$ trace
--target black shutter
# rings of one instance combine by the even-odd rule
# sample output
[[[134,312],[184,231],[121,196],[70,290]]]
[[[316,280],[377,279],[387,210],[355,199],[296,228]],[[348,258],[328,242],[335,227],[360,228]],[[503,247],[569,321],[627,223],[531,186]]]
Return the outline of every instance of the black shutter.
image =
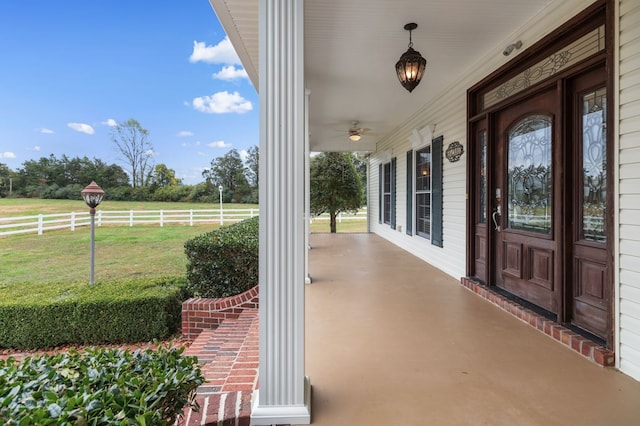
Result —
[[[432,155],[432,204],[431,208],[432,220],[432,234],[431,236],[432,244],[443,248],[443,161],[442,157],[443,151],[443,135],[432,141],[432,147],[431,151]]]
[[[405,223],[406,232],[409,236],[413,234],[412,229],[412,221],[413,213],[412,209],[413,187],[413,151],[411,150],[407,152],[406,161],[406,225]]]
[[[383,196],[384,198],[383,191],[384,179],[383,166],[381,163],[379,166],[379,223],[382,224],[383,220]]]
[[[390,218],[390,225],[392,229],[396,229],[396,183],[397,179],[396,174],[397,169],[396,162],[396,157],[391,159],[391,205],[390,209],[391,213]]]

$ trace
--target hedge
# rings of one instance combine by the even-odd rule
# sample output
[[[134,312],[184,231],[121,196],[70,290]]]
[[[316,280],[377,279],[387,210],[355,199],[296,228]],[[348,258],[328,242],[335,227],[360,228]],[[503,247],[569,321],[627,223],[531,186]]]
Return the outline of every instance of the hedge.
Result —
[[[0,361],[0,425],[172,425],[187,405],[197,409],[195,402],[195,390],[205,381],[194,357],[182,357],[183,348],[177,349],[160,346],[157,350],[146,349],[133,352],[114,349],[90,349],[83,352],[71,351],[56,355],[43,355],[26,358],[20,362],[12,358]]]
[[[187,297],[184,278],[154,278],[92,284],[80,283],[37,284],[18,286],[0,285],[0,347],[22,349],[41,349],[70,344],[105,344],[147,341],[169,337],[177,331],[181,324],[181,304]]]
[[[259,218],[255,217],[196,237],[185,242],[185,252],[188,261],[187,268],[187,290],[197,297],[215,298],[233,296],[248,290],[258,284]]]

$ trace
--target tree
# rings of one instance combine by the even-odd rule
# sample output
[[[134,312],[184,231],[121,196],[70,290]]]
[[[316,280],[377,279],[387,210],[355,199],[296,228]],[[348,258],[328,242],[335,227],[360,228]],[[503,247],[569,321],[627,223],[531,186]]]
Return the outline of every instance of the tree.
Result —
[[[89,182],[93,180],[100,183],[100,185],[103,189],[108,188],[108,189],[117,187],[128,186],[129,178],[125,170],[121,166],[114,164],[109,165],[98,159],[94,158],[95,174],[96,178],[87,176],[84,180],[80,181],[84,184],[89,178]]]
[[[153,169],[153,147],[149,139],[149,131],[141,127],[140,123],[134,119],[130,119],[125,122],[119,123],[113,127],[111,135],[113,141],[119,154],[122,156],[121,160],[125,162],[129,168],[130,175],[133,188],[147,186],[151,177]]]
[[[15,174],[6,164],[0,163],[0,197],[5,197],[9,195],[12,190],[12,180]]]
[[[259,178],[259,149],[257,146],[253,146],[247,151],[246,165],[247,179],[249,183],[252,188],[258,188]]]
[[[161,164],[156,165],[151,179],[151,186],[158,187],[164,187],[181,185],[182,183],[181,179],[176,178],[175,174],[175,170],[169,168],[163,163],[159,163]]]
[[[83,187],[95,180],[105,190],[127,185],[130,179],[124,169],[116,164],[108,165],[104,162],[95,158],[91,160],[85,156],[70,158],[64,154],[60,160],[52,154],[48,157],[42,157],[38,160],[28,160],[23,163],[22,168],[15,173],[15,188],[19,188],[18,193],[22,196],[41,196],[45,191],[48,198],[69,198],[70,194],[77,192],[75,187],[79,185]],[[59,192],[66,187],[66,191]],[[74,198],[80,196],[76,194]]]
[[[211,163],[211,168],[203,171],[202,175],[205,179],[207,183],[216,186],[222,185],[225,191],[235,192],[238,188],[248,185],[245,173],[245,168],[237,149],[233,149],[223,156],[215,158]]]
[[[345,153],[330,152],[321,154],[311,159],[310,166],[310,209],[312,215],[318,215],[329,212],[330,218],[330,233],[336,233],[336,216],[342,212],[355,212],[363,205],[363,195],[361,179],[354,165],[352,153]]]
[[[359,175],[361,180],[362,188],[367,188],[367,163],[366,158],[363,158],[357,154],[352,155],[353,160],[355,168]],[[366,205],[366,197],[363,201]]]

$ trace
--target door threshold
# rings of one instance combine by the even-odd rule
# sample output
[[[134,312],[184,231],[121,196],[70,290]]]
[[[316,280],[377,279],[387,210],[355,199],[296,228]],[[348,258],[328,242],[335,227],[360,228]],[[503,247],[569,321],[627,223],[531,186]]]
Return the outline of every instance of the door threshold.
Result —
[[[566,347],[597,364],[604,367],[615,367],[615,352],[605,347],[601,342],[597,342],[578,332],[537,311],[543,311],[539,308],[530,309],[535,306],[527,302],[528,306],[517,302],[511,297],[507,297],[468,277],[461,277],[461,285],[510,314],[542,332],[548,336],[561,343]]]

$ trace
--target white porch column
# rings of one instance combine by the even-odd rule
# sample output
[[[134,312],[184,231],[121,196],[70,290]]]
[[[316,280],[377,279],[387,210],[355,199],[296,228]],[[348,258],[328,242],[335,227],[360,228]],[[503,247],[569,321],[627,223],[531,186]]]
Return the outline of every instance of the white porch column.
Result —
[[[305,257],[305,284],[311,284],[312,281],[309,270],[309,251],[311,247],[310,244],[310,222],[311,218],[310,207],[310,169],[309,165],[310,159],[309,123],[309,102],[310,92],[307,88],[305,92],[305,142],[304,163],[305,179],[304,177],[305,189],[305,228],[304,230],[305,234],[304,249]]]
[[[304,184],[305,100],[303,42],[304,0],[260,0],[259,36],[260,42],[259,68],[260,96],[260,266],[259,272],[260,294],[260,342],[259,389],[254,396],[251,423],[255,425],[288,424],[310,424],[310,401],[309,382],[304,373],[304,322],[305,242]]]

